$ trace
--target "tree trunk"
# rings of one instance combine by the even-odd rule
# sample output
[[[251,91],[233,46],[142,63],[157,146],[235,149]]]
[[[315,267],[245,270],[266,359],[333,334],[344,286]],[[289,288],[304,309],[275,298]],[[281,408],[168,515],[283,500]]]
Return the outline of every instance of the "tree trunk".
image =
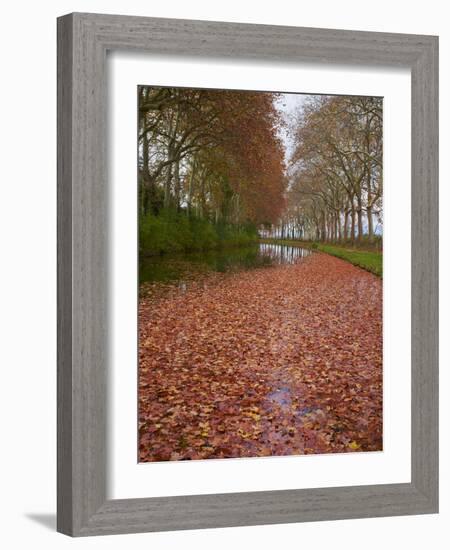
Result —
[[[170,163],[167,167],[167,172],[165,181],[164,186],[164,205],[165,209],[170,207],[171,199],[171,195],[172,173],[172,164]]]
[[[373,230],[373,225],[372,206],[368,204],[367,209],[368,229],[368,238],[370,243],[372,243],[374,239],[373,240],[374,235]]]
[[[352,202],[351,211],[351,232],[350,239],[352,243],[353,244],[355,240],[355,208],[353,203]]]
[[[194,179],[195,175],[196,165],[195,160],[192,164],[191,168],[191,172],[189,177],[189,181],[187,197],[187,208],[188,216],[192,215],[191,214],[192,204],[192,196],[194,184]]]
[[[358,200],[358,207],[357,211],[358,217],[358,242],[362,242],[361,241],[363,234],[363,211],[361,201],[359,197]]]
[[[174,164],[174,172],[175,194],[175,206],[178,212],[179,210],[180,212],[180,197],[181,189],[179,169],[179,161],[177,160]]]
[[[142,174],[141,197],[141,205],[142,211],[145,216],[149,210],[149,206],[152,207],[150,203],[153,195],[151,185],[152,187],[152,182],[150,178],[149,167],[149,155],[148,136],[147,132],[144,132],[143,139],[143,163]]]

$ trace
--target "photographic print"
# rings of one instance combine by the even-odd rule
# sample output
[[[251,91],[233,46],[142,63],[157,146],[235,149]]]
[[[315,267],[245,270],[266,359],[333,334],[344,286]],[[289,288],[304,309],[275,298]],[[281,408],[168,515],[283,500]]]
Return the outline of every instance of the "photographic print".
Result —
[[[138,124],[137,128],[139,257],[138,461],[147,462],[381,451],[383,447],[382,245],[383,241],[383,99],[376,97],[141,86],[137,88]]]

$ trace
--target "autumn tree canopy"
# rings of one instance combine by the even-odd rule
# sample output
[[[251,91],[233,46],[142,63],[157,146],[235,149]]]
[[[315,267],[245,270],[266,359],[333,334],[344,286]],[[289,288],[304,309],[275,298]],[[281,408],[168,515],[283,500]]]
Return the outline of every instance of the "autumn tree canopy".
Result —
[[[377,97],[327,96],[310,96],[291,124],[293,151],[289,168],[289,186],[287,207],[279,223],[282,235],[323,241],[360,240],[365,233],[372,240],[375,232],[374,224],[382,225],[382,99]]]
[[[286,184],[283,147],[278,134],[280,119],[274,104],[277,94],[267,93],[175,88],[157,88],[142,85],[139,89],[139,164],[140,210],[142,215],[170,208],[213,221],[237,224],[251,222],[256,224],[274,222],[282,215]]]
[[[140,213],[142,220],[169,211],[218,226],[223,225],[241,227],[245,225],[272,227],[272,236],[323,241],[360,241],[365,234],[371,242],[382,231],[382,99],[377,97],[341,96],[308,96],[302,100],[294,116],[283,122],[279,102],[283,94],[246,91],[169,88],[139,86],[139,187]],[[282,137],[283,124],[289,127],[289,147]]]

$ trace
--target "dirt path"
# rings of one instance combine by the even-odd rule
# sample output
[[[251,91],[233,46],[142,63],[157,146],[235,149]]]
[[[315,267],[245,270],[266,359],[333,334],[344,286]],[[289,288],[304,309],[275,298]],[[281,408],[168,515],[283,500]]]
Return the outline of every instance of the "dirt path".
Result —
[[[379,278],[336,258],[323,254],[314,254],[295,265],[258,269],[227,275],[214,274],[183,289],[172,287],[140,299],[140,342],[139,405],[140,461],[150,461],[382,450],[382,284]]]

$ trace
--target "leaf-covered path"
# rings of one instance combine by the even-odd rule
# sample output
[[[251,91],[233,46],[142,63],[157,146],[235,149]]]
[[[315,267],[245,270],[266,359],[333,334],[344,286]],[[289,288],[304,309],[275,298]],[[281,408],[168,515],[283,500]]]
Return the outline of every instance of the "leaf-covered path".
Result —
[[[140,335],[139,401],[140,461],[151,461],[382,450],[382,284],[379,278],[339,259],[323,254],[314,254],[294,265],[263,268],[230,274],[209,274],[181,289],[176,286],[149,285],[140,300],[139,313]]]

